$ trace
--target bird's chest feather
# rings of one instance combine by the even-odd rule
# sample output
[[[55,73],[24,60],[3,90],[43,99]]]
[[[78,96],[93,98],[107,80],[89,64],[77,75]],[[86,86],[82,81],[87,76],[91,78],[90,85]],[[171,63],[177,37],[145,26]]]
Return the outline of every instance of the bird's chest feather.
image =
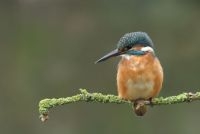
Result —
[[[130,56],[132,57],[122,59],[122,60],[119,65],[118,70],[118,74],[117,78],[118,84],[118,90],[123,90],[121,91],[126,92],[126,97],[122,97],[125,98],[132,99],[143,98],[147,98],[151,97],[149,96],[152,92],[154,88],[155,82],[155,75],[156,77],[155,68],[154,69],[155,65],[154,57],[153,57],[149,55],[141,57],[135,56]]]

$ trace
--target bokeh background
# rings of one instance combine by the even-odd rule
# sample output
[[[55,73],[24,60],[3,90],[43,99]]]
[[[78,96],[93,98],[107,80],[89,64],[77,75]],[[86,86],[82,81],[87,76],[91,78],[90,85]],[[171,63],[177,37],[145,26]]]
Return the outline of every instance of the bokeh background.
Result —
[[[200,3],[198,0],[194,1],[178,0],[158,1],[138,0],[112,0],[108,1],[104,0],[99,1],[95,0],[91,1],[75,0],[1,0],[0,3],[0,98],[0,134],[20,134],[24,133],[33,134],[47,133],[66,134],[106,134],[113,133],[117,134],[128,133],[154,134],[161,133],[165,134],[172,133],[180,134],[198,133],[200,125],[200,106],[198,101],[190,104],[169,105],[150,108],[147,114],[143,117],[135,117],[129,105],[76,103],[63,106],[51,110],[50,119],[45,123],[41,123],[39,119],[38,106],[38,102],[42,99],[46,98],[71,96],[78,93],[78,88],[86,88],[91,92],[99,92],[113,94],[117,94],[116,89],[116,71],[119,58],[111,59],[104,63],[95,65],[94,61],[116,47],[116,44],[121,36],[125,33],[135,31],[144,31],[148,33],[154,41],[156,53],[160,60],[164,68],[165,78],[163,89],[160,96],[176,95],[185,91],[197,91],[200,87],[199,79],[200,69]]]

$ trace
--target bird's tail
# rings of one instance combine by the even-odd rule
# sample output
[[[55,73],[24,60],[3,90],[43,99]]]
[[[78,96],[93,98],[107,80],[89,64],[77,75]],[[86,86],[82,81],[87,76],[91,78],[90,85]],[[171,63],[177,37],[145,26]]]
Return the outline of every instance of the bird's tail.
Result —
[[[138,100],[133,102],[133,107],[134,111],[137,116],[144,116],[144,115],[147,111],[147,106],[145,104],[144,100]]]

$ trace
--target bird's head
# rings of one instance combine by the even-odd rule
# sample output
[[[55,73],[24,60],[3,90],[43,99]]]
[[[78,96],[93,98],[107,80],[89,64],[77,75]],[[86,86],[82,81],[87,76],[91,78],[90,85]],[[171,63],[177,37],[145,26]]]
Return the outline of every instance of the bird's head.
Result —
[[[126,34],[122,37],[120,39],[117,44],[117,48],[114,50],[110,52],[95,62],[96,63],[98,63],[106,60],[112,57],[118,56],[121,55],[134,55],[139,56],[144,55],[150,52],[154,54],[153,45],[153,43],[151,39],[148,35],[147,33],[143,32],[131,32]]]

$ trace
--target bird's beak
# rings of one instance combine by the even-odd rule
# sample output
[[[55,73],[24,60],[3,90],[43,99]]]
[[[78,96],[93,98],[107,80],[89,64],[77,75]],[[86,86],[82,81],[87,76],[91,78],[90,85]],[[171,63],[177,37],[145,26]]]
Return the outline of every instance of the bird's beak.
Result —
[[[99,59],[100,60],[98,60],[94,63],[98,63],[106,60],[112,57],[114,57],[122,54],[122,52],[121,52],[117,49],[116,49],[112,51],[107,54]]]

